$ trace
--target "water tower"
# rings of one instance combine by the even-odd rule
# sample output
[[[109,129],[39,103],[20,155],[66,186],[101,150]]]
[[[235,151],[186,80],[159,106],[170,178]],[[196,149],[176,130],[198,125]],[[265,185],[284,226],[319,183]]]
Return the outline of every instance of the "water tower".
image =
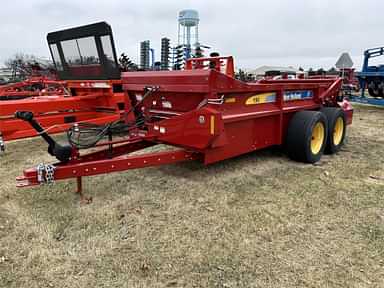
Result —
[[[192,47],[196,47],[199,42],[199,15],[198,11],[189,9],[187,10],[180,11],[178,20],[179,24],[178,33],[178,42],[179,46],[184,46],[186,51],[186,59],[190,58]]]

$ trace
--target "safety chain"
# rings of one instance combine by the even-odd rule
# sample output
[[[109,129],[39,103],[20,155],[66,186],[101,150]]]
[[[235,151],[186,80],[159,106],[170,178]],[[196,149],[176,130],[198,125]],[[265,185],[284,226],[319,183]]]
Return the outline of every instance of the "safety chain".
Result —
[[[36,169],[37,171],[37,181],[41,184],[52,184],[54,181],[54,176],[55,168],[53,165],[47,164],[47,165],[42,163],[38,165]]]
[[[0,153],[5,151],[5,144],[1,134],[0,132]]]
[[[218,105],[222,105],[224,102],[225,95],[222,95],[221,98],[217,99],[217,98],[212,99],[208,99],[208,104]]]

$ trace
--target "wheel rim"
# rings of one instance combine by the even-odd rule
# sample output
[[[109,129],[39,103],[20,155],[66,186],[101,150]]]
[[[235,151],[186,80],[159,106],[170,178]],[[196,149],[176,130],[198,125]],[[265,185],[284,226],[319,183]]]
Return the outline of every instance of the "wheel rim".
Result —
[[[324,125],[322,122],[318,122],[315,126],[312,132],[311,145],[311,153],[315,155],[319,153],[323,145],[325,136],[325,130]]]
[[[335,124],[333,134],[333,141],[334,145],[339,145],[342,141],[344,130],[344,122],[342,117],[338,117]]]

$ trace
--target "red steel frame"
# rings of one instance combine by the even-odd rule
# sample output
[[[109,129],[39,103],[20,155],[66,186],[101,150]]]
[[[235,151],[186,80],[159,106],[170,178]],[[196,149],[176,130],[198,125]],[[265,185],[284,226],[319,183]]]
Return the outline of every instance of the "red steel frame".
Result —
[[[341,78],[331,79],[264,80],[256,83],[244,83],[233,78],[233,60],[229,56],[229,64],[232,68],[227,68],[226,75],[214,69],[204,69],[204,62],[211,59],[193,59],[194,63],[188,62],[186,71],[167,71],[123,73],[122,80],[126,98],[138,107],[146,121],[145,128],[132,131],[125,139],[114,142],[106,142],[98,145],[98,151],[83,155],[73,147],[72,156],[68,163],[55,163],[55,180],[77,178],[78,191],[82,196],[81,181],[82,177],[191,160],[200,160],[206,165],[270,146],[283,144],[290,119],[297,111],[308,110],[318,110],[323,106],[341,107],[345,111],[348,125],[352,122],[353,109],[347,101],[341,103],[337,102],[342,82]],[[36,168],[24,170],[24,175],[17,179],[19,187],[39,185]],[[137,155],[129,155],[133,152],[160,143],[168,144],[180,148],[175,150]],[[156,91],[149,97],[140,102],[138,101],[147,87],[156,87]],[[307,95],[304,99],[287,98],[287,95]],[[214,59],[220,62],[224,59]]]

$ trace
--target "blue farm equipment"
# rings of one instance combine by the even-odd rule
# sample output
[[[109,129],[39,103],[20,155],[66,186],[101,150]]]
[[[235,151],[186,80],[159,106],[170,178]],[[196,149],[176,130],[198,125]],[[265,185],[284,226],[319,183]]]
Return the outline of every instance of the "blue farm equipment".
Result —
[[[358,102],[366,104],[379,105],[384,105],[384,64],[374,66],[374,65],[369,66],[369,59],[377,57],[384,55],[384,47],[380,47],[378,48],[369,49],[364,52],[364,61],[362,71],[357,73],[357,76],[359,80],[362,91],[361,93],[361,97],[352,97],[352,101]],[[371,97],[365,97],[365,91],[368,88],[368,92]]]

